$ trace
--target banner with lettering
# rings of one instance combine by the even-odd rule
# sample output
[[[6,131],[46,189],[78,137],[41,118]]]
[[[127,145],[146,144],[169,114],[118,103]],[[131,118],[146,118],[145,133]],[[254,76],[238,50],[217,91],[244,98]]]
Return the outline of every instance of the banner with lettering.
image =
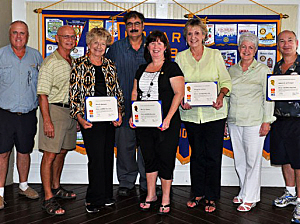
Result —
[[[238,38],[244,32],[251,32],[259,36],[259,43],[258,52],[256,56],[257,60],[265,64],[272,70],[278,58],[279,53],[276,48],[276,38],[280,30],[280,16],[232,15],[216,15],[212,16],[200,15],[198,16],[205,21],[208,29],[208,39],[206,42],[206,46],[220,50],[224,59],[227,68],[237,63],[240,59],[238,51]],[[42,53],[44,57],[50,55],[57,47],[55,40],[55,36],[59,27],[63,25],[69,25],[73,27],[76,32],[77,40],[77,45],[72,54],[73,57],[79,57],[85,54],[87,50],[85,39],[85,34],[94,27],[104,27],[112,33],[115,41],[126,37],[125,24],[122,17],[118,17],[116,21],[111,21],[111,16],[119,14],[119,12],[107,11],[79,11],[57,10],[43,10],[42,15]],[[177,20],[179,19],[150,19],[146,18],[145,23],[144,35],[147,36],[152,30],[161,30],[165,33],[170,43],[171,49],[172,60],[174,60],[177,53],[188,48],[185,40],[183,36],[183,30],[187,19]],[[177,158],[182,164],[189,163],[191,152],[188,142],[186,131],[183,124],[179,134],[180,140],[178,148]],[[224,143],[223,154],[228,156],[233,157],[233,152],[229,136],[224,136]],[[85,153],[84,145],[80,133],[78,139],[77,151],[81,153]],[[263,155],[266,159],[269,159],[269,137],[267,137],[265,143]]]

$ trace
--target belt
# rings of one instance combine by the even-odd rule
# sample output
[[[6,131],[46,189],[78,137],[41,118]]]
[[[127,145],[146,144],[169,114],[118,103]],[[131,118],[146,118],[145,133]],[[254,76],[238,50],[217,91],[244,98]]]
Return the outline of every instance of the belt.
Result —
[[[69,104],[59,103],[51,103],[54,105],[59,106],[64,108],[68,108],[71,106]]]
[[[4,109],[0,108],[2,110],[6,111],[10,113],[15,114],[19,116],[23,115],[28,114],[31,112],[37,110],[35,109],[34,109],[26,113],[20,112],[12,112],[9,110]]]

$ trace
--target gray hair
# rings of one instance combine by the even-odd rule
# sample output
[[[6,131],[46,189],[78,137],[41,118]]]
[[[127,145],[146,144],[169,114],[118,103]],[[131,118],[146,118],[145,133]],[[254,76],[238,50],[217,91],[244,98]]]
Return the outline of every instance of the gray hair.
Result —
[[[242,33],[239,38],[238,45],[238,47],[239,49],[243,41],[248,41],[254,44],[256,50],[257,52],[258,46],[258,41],[259,41],[257,36],[254,34],[250,32],[244,32],[246,33]]]
[[[27,34],[29,37],[29,31],[28,26],[24,21],[20,20],[15,20],[17,21],[12,22],[9,27],[9,34],[11,30],[11,28],[12,26],[17,23],[23,24],[26,28],[27,30]]]

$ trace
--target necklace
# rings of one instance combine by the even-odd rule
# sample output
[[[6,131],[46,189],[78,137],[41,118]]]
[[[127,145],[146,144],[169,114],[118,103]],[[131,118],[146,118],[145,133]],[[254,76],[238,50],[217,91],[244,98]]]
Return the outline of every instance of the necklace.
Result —
[[[154,80],[157,76],[158,75],[160,74],[160,69],[157,73],[156,71],[155,74],[151,80],[150,84],[149,85],[148,92],[147,90],[147,95],[146,95],[149,99],[151,95],[151,93],[150,95],[151,91],[151,90],[153,86],[153,82]]]

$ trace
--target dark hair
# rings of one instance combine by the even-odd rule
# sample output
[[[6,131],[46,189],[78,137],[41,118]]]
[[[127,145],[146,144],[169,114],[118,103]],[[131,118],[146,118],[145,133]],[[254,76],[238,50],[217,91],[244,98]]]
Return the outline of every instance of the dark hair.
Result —
[[[190,25],[192,27],[199,26],[202,32],[202,35],[206,36],[205,37],[203,41],[203,45],[208,38],[208,33],[207,28],[205,24],[203,24],[203,22],[197,18],[193,18],[193,19],[188,20],[186,24],[185,23],[185,27],[183,33],[185,40],[186,38],[188,30],[187,32],[187,30]]]
[[[127,13],[123,18],[123,19],[125,23],[126,26],[126,24],[128,19],[135,18],[139,18],[143,24],[145,20],[145,18],[143,14],[136,11],[131,11]]]
[[[148,63],[152,62],[152,58],[148,49],[149,44],[158,40],[159,40],[164,43],[164,45],[166,48],[165,52],[164,50],[164,54],[165,60],[171,61],[171,54],[170,45],[168,40],[166,36],[162,31],[158,30],[154,30],[147,36],[146,41],[144,53],[144,57],[145,59]]]

